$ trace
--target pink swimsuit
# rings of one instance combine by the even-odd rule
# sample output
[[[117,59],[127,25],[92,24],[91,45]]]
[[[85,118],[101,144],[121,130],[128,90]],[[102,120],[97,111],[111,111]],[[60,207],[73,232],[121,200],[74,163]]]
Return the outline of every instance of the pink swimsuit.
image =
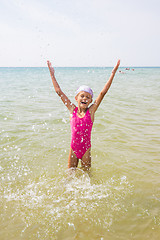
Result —
[[[78,159],[82,159],[82,158],[85,153],[91,146],[91,132],[93,124],[90,114],[89,109],[87,111],[84,117],[83,118],[79,118],[77,114],[77,112],[78,108],[76,107],[73,112],[72,117],[70,122],[71,126],[71,147],[73,151],[76,155]]]

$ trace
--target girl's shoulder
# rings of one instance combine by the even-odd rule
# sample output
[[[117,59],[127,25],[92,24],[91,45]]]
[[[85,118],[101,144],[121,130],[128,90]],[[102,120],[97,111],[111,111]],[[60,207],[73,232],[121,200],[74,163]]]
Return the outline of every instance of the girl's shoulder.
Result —
[[[71,111],[70,109],[70,114],[74,114],[72,113],[77,109],[76,105],[72,104]]]
[[[94,104],[93,104],[88,108],[91,115],[92,112],[94,112]]]

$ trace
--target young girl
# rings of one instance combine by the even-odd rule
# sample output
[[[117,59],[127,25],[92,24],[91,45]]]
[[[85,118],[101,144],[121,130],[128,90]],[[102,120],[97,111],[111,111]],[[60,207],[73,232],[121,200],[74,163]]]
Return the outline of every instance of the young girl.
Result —
[[[75,101],[76,99],[78,107],[70,101],[66,95],[64,94],[56,80],[54,73],[54,69],[49,61],[47,61],[48,66],[53,84],[56,92],[59,96],[68,109],[70,113],[71,135],[71,143],[68,161],[68,168],[76,168],[78,165],[79,159],[81,159],[81,163],[83,170],[91,168],[91,132],[95,113],[99,106],[103,98],[109,89],[111,85],[116,72],[120,64],[120,59],[112,71],[111,75],[109,79],[93,104],[91,105],[93,97],[93,93],[92,89],[87,86],[80,86],[76,92]]]

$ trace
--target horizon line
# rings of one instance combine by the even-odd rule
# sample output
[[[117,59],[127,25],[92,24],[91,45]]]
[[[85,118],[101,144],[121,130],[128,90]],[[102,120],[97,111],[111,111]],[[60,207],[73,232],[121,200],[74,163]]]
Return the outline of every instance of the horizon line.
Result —
[[[56,68],[110,68],[115,66],[53,66]],[[46,66],[0,66],[0,68],[49,68]],[[160,66],[119,66],[119,68],[160,68]]]

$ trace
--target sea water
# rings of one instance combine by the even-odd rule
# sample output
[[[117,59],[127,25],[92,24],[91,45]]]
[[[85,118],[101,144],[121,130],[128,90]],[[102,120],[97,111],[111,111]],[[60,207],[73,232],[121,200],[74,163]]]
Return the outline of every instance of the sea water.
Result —
[[[47,68],[0,68],[0,172],[0,239],[6,240],[10,239],[17,240],[39,239],[43,240],[59,239],[69,240],[92,239],[107,240],[149,239],[156,240],[160,239],[160,68],[138,68],[127,70],[120,68],[124,74],[118,72],[110,89],[96,113],[92,134],[92,169],[88,172],[83,172],[79,166],[77,170],[71,174],[67,169],[67,165],[70,143],[70,133],[69,112],[55,92],[51,81],[49,72]],[[74,98],[75,92],[79,85],[88,85],[94,90],[94,101],[111,74],[111,68],[56,68],[56,77],[62,89],[72,102],[76,103]]]

